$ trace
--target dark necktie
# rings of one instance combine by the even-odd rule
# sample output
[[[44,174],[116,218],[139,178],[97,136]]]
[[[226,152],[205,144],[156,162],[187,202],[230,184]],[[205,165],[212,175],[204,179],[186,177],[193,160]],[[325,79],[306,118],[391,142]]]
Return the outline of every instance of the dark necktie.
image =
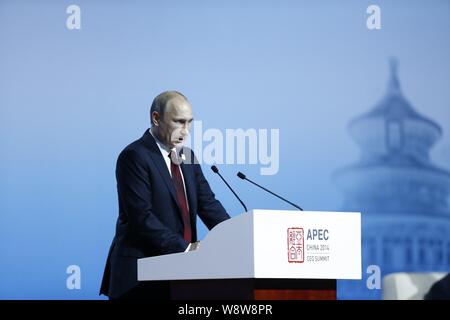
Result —
[[[187,242],[191,243],[192,239],[192,233],[191,229],[190,218],[184,186],[182,177],[179,165],[176,165],[178,158],[172,159],[178,156],[176,154],[173,150],[169,155],[171,162],[171,173],[173,182],[175,187],[177,200],[181,210],[184,227],[184,231],[183,236]]]

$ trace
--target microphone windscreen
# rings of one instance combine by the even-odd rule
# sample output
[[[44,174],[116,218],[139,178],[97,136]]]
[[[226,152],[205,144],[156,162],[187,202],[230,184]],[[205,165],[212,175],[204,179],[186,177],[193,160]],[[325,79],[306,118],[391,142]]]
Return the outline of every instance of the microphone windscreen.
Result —
[[[243,173],[239,172],[238,171],[237,175],[239,178],[243,179],[247,178],[246,177]]]
[[[219,172],[218,168],[214,165],[212,165],[211,168],[214,173],[218,173]]]

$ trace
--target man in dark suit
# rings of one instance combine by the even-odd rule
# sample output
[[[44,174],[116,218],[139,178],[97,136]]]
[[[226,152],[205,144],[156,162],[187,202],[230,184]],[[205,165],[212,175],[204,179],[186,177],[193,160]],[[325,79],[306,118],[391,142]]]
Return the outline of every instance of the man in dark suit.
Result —
[[[120,154],[117,161],[116,172],[119,206],[119,214],[116,226],[116,233],[110,248],[103,277],[100,293],[106,295],[112,299],[137,299],[168,298],[168,287],[166,283],[137,283],[137,259],[152,256],[188,251],[197,244],[196,221],[197,214],[209,229],[230,217],[216,198],[204,176],[200,166],[196,161],[192,150],[182,147],[193,120],[192,107],[184,95],[175,91],[160,93],[153,101],[150,112],[152,125],[141,138],[127,146]]]

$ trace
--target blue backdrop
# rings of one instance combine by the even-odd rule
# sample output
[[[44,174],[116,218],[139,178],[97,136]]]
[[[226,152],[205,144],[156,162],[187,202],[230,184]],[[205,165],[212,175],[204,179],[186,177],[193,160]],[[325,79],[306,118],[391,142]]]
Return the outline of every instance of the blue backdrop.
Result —
[[[450,1],[338,1],[131,1],[10,1],[0,0],[0,299],[97,299],[100,282],[118,211],[114,171],[117,154],[130,142],[140,137],[149,125],[149,108],[154,96],[164,90],[175,89],[184,93],[192,102],[195,119],[202,121],[204,129],[279,129],[279,171],[274,175],[260,175],[260,164],[222,164],[221,170],[250,208],[292,209],[287,205],[234,177],[239,170],[309,210],[342,210],[343,195],[332,181],[333,172],[359,159],[360,150],[347,132],[348,121],[372,108],[385,94],[390,75],[388,60],[392,55],[399,60],[398,73],[403,93],[418,112],[436,121],[444,130],[429,156],[437,166],[450,171],[450,42]],[[240,205],[205,164],[203,170],[217,196],[233,216],[242,213]],[[66,267],[77,264],[81,270],[81,289],[68,290]],[[373,3],[381,8],[381,29],[370,30],[365,23],[370,15],[365,11]],[[73,4],[80,7],[81,29],[68,30],[66,8]],[[200,225],[200,238],[205,237],[205,228]],[[341,297],[353,297],[344,292]]]

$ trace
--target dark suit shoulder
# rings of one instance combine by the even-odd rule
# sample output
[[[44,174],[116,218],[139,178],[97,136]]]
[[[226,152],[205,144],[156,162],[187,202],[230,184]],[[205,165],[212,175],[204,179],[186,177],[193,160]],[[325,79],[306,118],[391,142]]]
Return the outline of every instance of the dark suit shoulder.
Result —
[[[118,157],[118,162],[121,161],[133,160],[137,161],[141,159],[148,153],[148,148],[142,140],[142,138],[131,143],[124,148],[120,153]]]

